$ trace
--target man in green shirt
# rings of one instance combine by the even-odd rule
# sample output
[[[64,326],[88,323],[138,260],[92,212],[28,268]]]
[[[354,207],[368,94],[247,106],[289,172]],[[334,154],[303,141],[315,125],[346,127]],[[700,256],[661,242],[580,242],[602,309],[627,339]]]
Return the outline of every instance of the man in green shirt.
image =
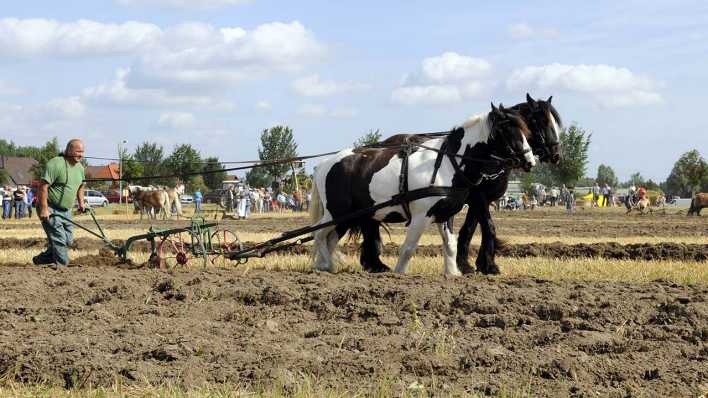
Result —
[[[67,266],[69,262],[68,249],[73,240],[73,227],[66,219],[51,215],[60,215],[68,219],[71,219],[71,210],[74,204],[74,200],[77,199],[80,212],[84,210],[84,192],[83,188],[84,170],[81,160],[84,153],[84,147],[81,141],[77,139],[72,139],[68,143],[63,154],[48,161],[37,194],[37,200],[38,214],[48,238],[47,250],[33,258],[33,263],[37,265],[46,265]]]

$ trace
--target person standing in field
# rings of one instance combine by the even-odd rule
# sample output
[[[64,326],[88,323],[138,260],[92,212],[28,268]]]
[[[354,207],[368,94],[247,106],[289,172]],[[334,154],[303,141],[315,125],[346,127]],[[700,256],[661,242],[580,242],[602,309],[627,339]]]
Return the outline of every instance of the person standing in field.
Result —
[[[13,199],[15,214],[15,219],[20,219],[24,218],[25,200],[25,194],[23,186],[18,186],[13,193]]]
[[[9,219],[11,216],[11,210],[12,192],[10,186],[5,186],[2,192],[2,219]]]
[[[32,191],[31,187],[26,187],[25,194],[25,205],[27,212],[28,218],[32,218],[33,207],[34,195]]]
[[[592,207],[599,207],[598,199],[601,191],[598,183],[596,182],[595,182],[591,190],[592,194]]]
[[[41,180],[37,195],[37,211],[48,240],[47,249],[33,258],[33,264],[41,265],[67,266],[69,262],[68,248],[73,240],[73,228],[70,222],[72,206],[77,199],[79,211],[84,211],[84,195],[83,182],[85,175],[83,166],[81,162],[84,152],[84,145],[79,139],[73,139],[68,142],[64,153],[60,156],[54,157],[47,162],[46,170]]]
[[[574,212],[573,211],[575,204],[574,188],[573,187],[569,187],[565,192],[565,198],[563,198],[564,201],[567,214],[570,215]]]
[[[200,190],[198,188],[194,193],[194,195],[195,213],[200,213],[201,211],[201,207],[203,196]]]

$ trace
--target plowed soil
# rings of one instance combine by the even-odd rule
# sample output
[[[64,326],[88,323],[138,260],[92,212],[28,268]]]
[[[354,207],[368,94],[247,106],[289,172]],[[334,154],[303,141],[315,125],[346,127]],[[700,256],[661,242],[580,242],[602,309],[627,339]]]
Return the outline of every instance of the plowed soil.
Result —
[[[209,383],[260,384],[272,382],[290,385],[303,373],[326,385],[335,385],[357,391],[381,379],[393,380],[401,390],[416,383],[443,394],[478,392],[485,395],[514,390],[536,395],[569,396],[699,396],[708,384],[708,287],[682,286],[663,281],[641,284],[566,281],[554,282],[539,279],[471,276],[463,278],[389,275],[302,273],[254,271],[247,273],[223,269],[171,273],[145,269],[125,271],[114,267],[83,267],[55,270],[26,267],[0,267],[0,372],[21,382],[48,383],[68,387],[112,385],[117,379],[124,383],[176,383],[187,387]]]

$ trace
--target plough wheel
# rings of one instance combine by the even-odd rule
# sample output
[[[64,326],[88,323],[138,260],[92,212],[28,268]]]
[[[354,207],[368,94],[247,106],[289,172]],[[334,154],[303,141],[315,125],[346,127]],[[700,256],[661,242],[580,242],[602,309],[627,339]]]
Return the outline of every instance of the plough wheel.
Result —
[[[151,258],[152,265],[164,269],[173,268],[179,265],[186,265],[190,258],[190,253],[181,233],[174,235],[168,236],[161,240],[157,248],[157,256]]]
[[[243,246],[237,235],[232,231],[225,229],[217,229],[211,236],[211,241],[213,253],[210,258],[211,263],[218,266],[223,266],[227,265],[229,261],[224,256],[227,252],[242,250]]]

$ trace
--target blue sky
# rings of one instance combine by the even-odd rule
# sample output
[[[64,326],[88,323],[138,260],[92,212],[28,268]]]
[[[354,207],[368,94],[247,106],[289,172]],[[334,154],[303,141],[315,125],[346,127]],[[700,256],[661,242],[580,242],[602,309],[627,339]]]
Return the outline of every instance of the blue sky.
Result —
[[[175,144],[190,143],[202,153],[233,161],[256,158],[260,130],[280,123],[293,127],[301,155],[342,149],[373,128],[386,134],[448,129],[474,114],[488,111],[490,101],[511,105],[523,101],[526,92],[543,99],[551,95],[566,124],[575,122],[593,134],[587,175],[594,176],[600,162],[612,166],[622,180],[635,171],[655,180],[665,180],[676,158],[693,148],[708,156],[708,119],[705,114],[708,79],[708,3],[700,1],[497,2],[493,3],[408,1],[374,2],[231,0],[171,0],[31,1],[5,2],[0,12],[0,135],[17,143],[39,145],[55,135],[63,142],[72,137],[84,138],[89,156],[115,156],[119,141],[126,139],[130,150],[145,140],[160,142],[169,153]]]

